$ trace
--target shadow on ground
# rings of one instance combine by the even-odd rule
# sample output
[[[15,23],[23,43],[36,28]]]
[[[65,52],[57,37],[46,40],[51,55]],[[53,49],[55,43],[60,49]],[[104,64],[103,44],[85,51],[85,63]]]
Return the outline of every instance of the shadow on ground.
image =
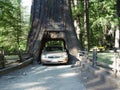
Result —
[[[104,71],[102,71],[98,69],[96,75],[94,71],[94,73],[89,71],[90,70],[85,70],[81,69],[80,80],[81,78],[81,80],[84,84],[87,89],[88,90],[119,90],[117,85],[115,84],[116,83],[111,80],[108,80],[107,78],[109,75],[109,73],[107,73]]]

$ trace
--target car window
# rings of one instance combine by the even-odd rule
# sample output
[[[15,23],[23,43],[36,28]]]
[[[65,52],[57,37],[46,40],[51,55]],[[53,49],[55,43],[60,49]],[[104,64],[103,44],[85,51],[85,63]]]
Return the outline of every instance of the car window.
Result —
[[[45,51],[63,51],[63,48],[61,47],[47,47],[46,46]]]

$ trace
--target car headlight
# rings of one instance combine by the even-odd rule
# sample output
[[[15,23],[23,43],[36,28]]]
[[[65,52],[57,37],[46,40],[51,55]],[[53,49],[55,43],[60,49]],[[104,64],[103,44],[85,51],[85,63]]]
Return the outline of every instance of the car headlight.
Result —
[[[67,54],[63,54],[62,57],[64,58],[68,58],[68,55]]]
[[[40,58],[46,58],[48,57],[44,54],[40,56],[42,57]]]

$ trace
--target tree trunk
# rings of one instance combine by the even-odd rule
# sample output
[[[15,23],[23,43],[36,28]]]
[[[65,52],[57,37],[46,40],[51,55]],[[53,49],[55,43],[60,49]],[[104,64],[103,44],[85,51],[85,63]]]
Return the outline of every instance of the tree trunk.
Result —
[[[117,10],[117,14],[119,18],[120,16],[120,0],[118,0],[116,1],[117,5],[116,8]]]
[[[119,11],[120,7],[120,0],[117,0],[116,2],[117,6],[116,4],[116,10],[118,21],[118,25],[116,29],[115,36],[115,48],[119,48],[120,44],[120,30],[119,32],[120,28],[120,9]]]
[[[117,26],[115,33],[115,48],[118,49],[119,47],[119,43],[120,37],[119,33],[120,35],[119,28]]]
[[[80,22],[79,18],[80,18],[78,15],[76,20],[74,20],[74,24],[76,31],[78,40],[79,39],[81,38],[79,38],[80,34],[80,28],[79,24],[80,26],[79,22],[80,24],[79,20]],[[76,11],[77,9],[78,1],[76,0],[74,0],[74,7]]]
[[[89,0],[84,0],[84,23],[85,37],[85,42],[84,42],[86,47],[85,48],[89,50]]]
[[[49,36],[44,32],[51,30],[59,31],[59,33],[63,36],[61,37],[54,37],[57,38],[61,38],[65,40],[66,46],[71,56],[76,57],[79,49],[81,49],[80,43],[78,41],[74,26],[73,24],[71,10],[70,4],[70,0],[33,0],[31,14],[31,29],[28,36],[27,49],[28,53],[32,54],[35,58],[37,60],[39,60],[39,57],[42,46],[44,46],[44,40]],[[53,32],[57,35],[55,36],[60,36],[56,34],[58,33]]]

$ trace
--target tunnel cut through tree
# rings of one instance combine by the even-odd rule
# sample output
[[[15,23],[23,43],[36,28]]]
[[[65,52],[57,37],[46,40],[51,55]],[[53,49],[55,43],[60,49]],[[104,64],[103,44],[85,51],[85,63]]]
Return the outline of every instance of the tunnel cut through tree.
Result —
[[[70,4],[70,0],[33,0],[32,4],[31,13],[31,28],[28,37],[27,48],[27,52],[35,57],[34,58],[34,59],[39,60],[39,56],[42,48],[43,47],[46,40],[55,39],[62,39],[64,40],[66,44],[66,48],[67,48],[71,57],[76,57],[79,49],[80,51],[81,49],[81,47],[76,34],[72,19],[71,9]]]

